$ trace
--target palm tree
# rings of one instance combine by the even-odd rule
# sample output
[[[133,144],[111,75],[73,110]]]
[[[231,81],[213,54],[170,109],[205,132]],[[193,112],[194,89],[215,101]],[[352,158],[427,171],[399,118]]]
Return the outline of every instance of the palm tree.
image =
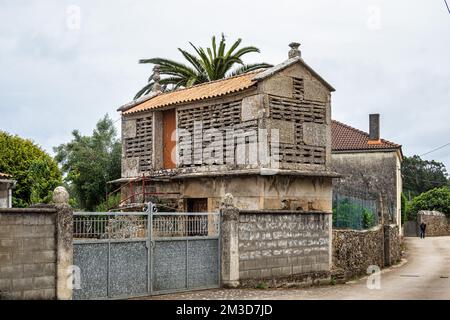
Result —
[[[239,39],[226,52],[226,42],[225,37],[222,33],[222,38],[218,46],[216,44],[216,37],[212,36],[212,46],[205,49],[201,47],[197,47],[191,43],[190,44],[195,51],[196,55],[179,48],[179,50],[183,56],[189,63],[188,65],[171,60],[162,58],[143,59],[138,62],[142,64],[153,64],[159,66],[158,70],[163,77],[159,81],[163,91],[175,90],[179,88],[192,86],[198,84],[233,76],[260,69],[272,67],[272,65],[265,63],[243,64],[242,57],[246,54],[260,51],[257,47],[250,46],[237,49],[243,40]],[[147,85],[136,94],[135,99],[136,99],[151,92],[155,84],[154,78],[155,74],[151,74]]]

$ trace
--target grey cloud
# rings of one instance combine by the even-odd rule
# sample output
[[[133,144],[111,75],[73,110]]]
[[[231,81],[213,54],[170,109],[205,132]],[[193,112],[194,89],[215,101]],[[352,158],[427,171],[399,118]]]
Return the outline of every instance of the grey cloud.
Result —
[[[303,58],[338,89],[333,96],[333,117],[361,129],[367,129],[369,112],[380,112],[382,116],[382,133],[385,138],[404,145],[404,154],[424,153],[450,141],[448,106],[450,99],[450,43],[448,39],[450,16],[440,1],[375,0],[313,1],[228,1],[226,7],[219,2],[203,0],[191,1],[149,1],[127,0],[113,1],[99,0],[95,1],[79,0],[72,1],[2,0],[0,6],[0,129],[31,138],[48,150],[70,138],[71,131],[76,128],[85,133],[90,132],[98,119],[106,113],[117,119],[116,108],[129,100],[148,78],[149,67],[136,64],[139,58],[158,56],[180,59],[176,47],[188,47],[188,41],[207,45],[212,34],[224,32],[231,39],[242,37],[245,44],[257,45],[262,51],[260,55],[252,55],[249,60],[279,63],[287,57],[287,44],[293,40],[301,41]],[[76,4],[81,10],[81,28],[73,31],[67,28],[67,7]],[[450,147],[427,156],[450,165]],[[379,30],[368,27],[372,6],[380,11]]]

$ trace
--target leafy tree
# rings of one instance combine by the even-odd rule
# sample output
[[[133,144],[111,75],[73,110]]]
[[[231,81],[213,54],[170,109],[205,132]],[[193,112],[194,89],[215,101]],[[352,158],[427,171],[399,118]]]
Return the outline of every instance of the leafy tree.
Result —
[[[408,201],[404,193],[402,193],[401,196],[401,211],[402,217],[401,215],[402,223],[407,222],[409,218],[408,215]]]
[[[73,197],[75,197],[75,203],[82,209],[93,211],[95,207],[104,201],[107,193],[107,182],[121,177],[121,143],[117,137],[117,133],[112,120],[107,115],[98,122],[93,132],[92,136],[83,136],[76,130],[73,131],[73,140],[67,143],[54,148],[56,155],[55,159],[60,163],[63,171],[66,175],[65,181],[70,185],[69,189]]]
[[[272,65],[265,63],[244,64],[242,57],[249,53],[260,53],[259,49],[253,46],[239,48],[242,41],[241,39],[236,40],[227,51],[225,37],[222,33],[222,38],[219,44],[217,45],[215,36],[212,37],[211,47],[206,48],[198,47],[190,43],[196,54],[194,54],[182,49],[178,49],[188,63],[188,65],[168,59],[160,58],[143,59],[138,63],[145,64],[154,64],[160,66],[160,74],[165,77],[158,82],[162,85],[164,90],[173,90],[182,87],[187,87],[244,73],[265,68],[271,67]],[[151,91],[155,83],[152,75],[149,79],[147,85],[136,94],[135,99],[147,94]]]
[[[440,187],[428,191],[414,198],[411,204],[411,207],[409,211],[410,217],[415,220],[417,215],[418,211],[423,210],[435,210],[443,213],[450,217],[450,191],[448,187]]]
[[[431,189],[448,185],[448,175],[444,164],[433,160],[422,160],[419,156],[415,155],[412,157],[405,157],[402,164],[403,185],[403,189],[406,195],[416,196]]]
[[[51,199],[52,192],[57,186],[61,184],[61,173],[55,161],[44,151],[30,140],[25,139],[0,131],[0,172],[6,173],[12,175],[13,179],[17,180],[17,184],[13,192],[13,207],[26,207],[32,204],[39,203],[48,203]]]

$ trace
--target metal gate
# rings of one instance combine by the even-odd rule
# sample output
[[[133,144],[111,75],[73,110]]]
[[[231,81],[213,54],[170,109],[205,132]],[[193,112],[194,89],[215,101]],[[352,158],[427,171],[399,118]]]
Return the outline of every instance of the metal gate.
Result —
[[[154,204],[149,204],[147,212],[123,213],[74,213],[74,300],[91,299],[116,299],[220,287],[220,218],[218,213],[179,213],[157,212]]]

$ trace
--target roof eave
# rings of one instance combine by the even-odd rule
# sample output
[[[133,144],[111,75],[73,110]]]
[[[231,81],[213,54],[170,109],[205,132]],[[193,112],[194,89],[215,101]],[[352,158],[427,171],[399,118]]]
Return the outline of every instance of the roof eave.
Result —
[[[368,149],[370,148],[364,149],[332,149],[332,153],[353,153],[372,152],[397,152],[399,149],[401,153],[401,146],[397,147],[395,147],[389,148],[390,147],[382,148],[376,148]]]
[[[116,110],[119,112],[124,112],[130,109],[147,101],[153,98],[159,94],[160,93],[151,93],[146,95],[132,101],[123,105]]]

